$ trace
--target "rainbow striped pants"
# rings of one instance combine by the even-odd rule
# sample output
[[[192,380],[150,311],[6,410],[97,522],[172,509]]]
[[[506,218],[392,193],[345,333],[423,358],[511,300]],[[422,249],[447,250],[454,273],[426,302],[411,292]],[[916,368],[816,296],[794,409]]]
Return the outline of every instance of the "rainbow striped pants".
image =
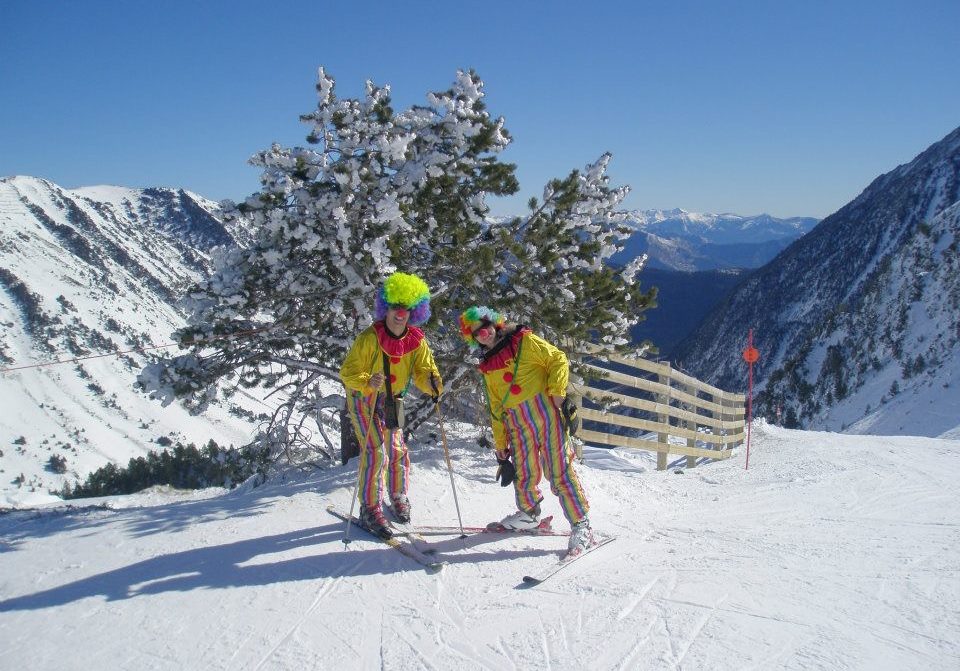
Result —
[[[348,407],[352,425],[360,443],[358,499],[364,506],[373,507],[380,505],[385,488],[390,498],[407,494],[410,467],[409,452],[404,440],[402,430],[393,430],[391,445],[384,447],[385,429],[383,421],[383,394],[366,396],[357,391],[349,391]],[[375,399],[379,399],[378,407],[373,407]]]
[[[516,502],[519,509],[531,511],[543,500],[539,486],[545,472],[549,482],[552,493],[559,498],[564,515],[572,525],[587,517],[589,505],[573,464],[576,452],[565,442],[565,433],[560,414],[546,394],[542,393],[504,412],[503,419],[509,442],[512,448],[517,477],[514,483]]]

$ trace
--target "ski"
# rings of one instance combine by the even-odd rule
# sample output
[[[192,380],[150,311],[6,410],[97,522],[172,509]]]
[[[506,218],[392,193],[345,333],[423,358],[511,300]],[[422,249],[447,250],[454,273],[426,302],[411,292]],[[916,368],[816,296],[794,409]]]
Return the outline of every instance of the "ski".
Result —
[[[422,552],[429,555],[437,552],[436,548],[431,545],[429,541],[425,538],[408,522],[404,523],[399,520],[392,506],[387,510],[389,510],[393,519],[389,521],[392,533],[396,536],[400,536],[408,538],[415,547]]]
[[[429,541],[408,524],[401,523],[395,519],[388,522],[393,536],[406,537],[416,549],[425,554],[430,555],[437,552],[436,548],[431,545]]]
[[[463,526],[462,531],[466,534],[482,534],[486,533],[512,535],[564,536],[569,536],[571,531],[554,530],[551,525],[553,517],[549,516],[543,519],[537,527],[531,529],[519,530],[505,528],[498,522],[492,522],[486,526]],[[461,533],[461,528],[457,526],[417,526],[412,530],[423,536],[446,535],[456,535]]]
[[[414,545],[408,537],[406,544],[397,536],[404,536],[403,531],[389,538],[383,538],[372,531],[358,518],[347,514],[339,510],[334,505],[330,505],[326,508],[329,513],[343,521],[350,520],[351,524],[363,530],[371,536],[391,547],[425,567],[429,572],[439,572],[447,563],[430,556]]]
[[[525,575],[522,579],[523,583],[532,586],[540,584],[577,561],[616,539],[616,537],[606,537],[599,540],[593,545],[573,557],[566,556],[553,565],[547,568],[535,575]]]
[[[431,555],[437,552],[436,548],[420,534],[418,530],[407,525],[395,521],[391,523],[391,530],[394,536],[404,537],[408,539],[415,548],[426,555]]]

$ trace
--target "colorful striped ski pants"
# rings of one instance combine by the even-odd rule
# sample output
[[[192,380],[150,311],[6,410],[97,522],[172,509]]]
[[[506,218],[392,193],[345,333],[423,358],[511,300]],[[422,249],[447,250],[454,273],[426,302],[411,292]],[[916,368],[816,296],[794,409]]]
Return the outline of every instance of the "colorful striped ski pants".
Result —
[[[517,508],[531,512],[542,500],[539,484],[545,471],[553,494],[559,498],[564,515],[571,524],[579,522],[587,516],[589,505],[573,464],[576,452],[567,444],[560,414],[546,394],[542,393],[505,411],[503,419],[509,442],[512,448],[516,477],[514,484]]]
[[[357,391],[349,391],[348,407],[352,425],[360,443],[358,499],[364,506],[373,507],[380,505],[383,495],[385,477],[387,492],[391,498],[407,493],[410,465],[409,452],[404,440],[402,430],[393,430],[392,443],[387,450],[384,446],[384,435],[387,431],[383,422],[383,394],[366,396]],[[379,399],[376,409],[372,407],[375,399]]]

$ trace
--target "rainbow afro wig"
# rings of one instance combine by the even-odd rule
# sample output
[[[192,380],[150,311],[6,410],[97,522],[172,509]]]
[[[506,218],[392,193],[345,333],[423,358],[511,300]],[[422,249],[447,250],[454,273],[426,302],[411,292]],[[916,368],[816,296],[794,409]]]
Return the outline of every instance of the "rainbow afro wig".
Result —
[[[377,321],[384,320],[389,306],[402,306],[410,311],[409,323],[418,326],[427,322],[431,316],[429,288],[423,280],[416,275],[396,272],[389,276],[379,289],[376,300],[375,311],[375,317]]]
[[[485,324],[493,325],[497,329],[501,328],[505,323],[505,318],[500,313],[486,306],[472,306],[466,310],[461,314],[459,319],[460,331],[462,337],[472,349],[478,349],[480,345],[473,336],[473,332]]]

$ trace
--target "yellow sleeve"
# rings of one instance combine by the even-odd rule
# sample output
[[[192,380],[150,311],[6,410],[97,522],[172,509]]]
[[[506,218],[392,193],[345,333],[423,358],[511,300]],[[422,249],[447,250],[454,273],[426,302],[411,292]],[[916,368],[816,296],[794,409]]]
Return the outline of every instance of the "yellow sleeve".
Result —
[[[490,416],[490,420],[494,441],[494,446],[497,451],[502,453],[507,447],[507,437],[502,415],[498,415],[494,409],[493,405],[495,401],[491,396],[491,389],[487,382],[487,376],[481,372],[481,382],[484,386],[484,393],[486,397]],[[502,406],[499,412],[503,412]]]
[[[504,420],[495,418],[491,414],[491,423],[494,440],[495,449],[500,453],[504,452],[508,448],[506,433],[503,421]]]
[[[443,389],[442,379],[435,363],[432,351],[424,337],[414,354],[413,363],[413,374],[414,382],[419,389],[425,393],[432,396],[434,392],[431,382],[431,376],[435,377],[438,393],[442,393]]]
[[[557,396],[562,397],[566,396],[569,379],[569,365],[567,357],[563,351],[533,333],[525,335],[529,348],[530,356],[535,363],[546,370],[546,381],[545,390],[548,396]]]
[[[341,366],[340,375],[342,381],[347,390],[359,391],[367,395],[377,392],[368,384],[378,360],[377,354],[379,349],[374,330],[368,329],[363,332],[356,338],[351,347]]]
[[[491,410],[491,425],[494,441],[495,450],[499,453],[503,453],[508,448],[506,431],[503,419],[494,415]]]

